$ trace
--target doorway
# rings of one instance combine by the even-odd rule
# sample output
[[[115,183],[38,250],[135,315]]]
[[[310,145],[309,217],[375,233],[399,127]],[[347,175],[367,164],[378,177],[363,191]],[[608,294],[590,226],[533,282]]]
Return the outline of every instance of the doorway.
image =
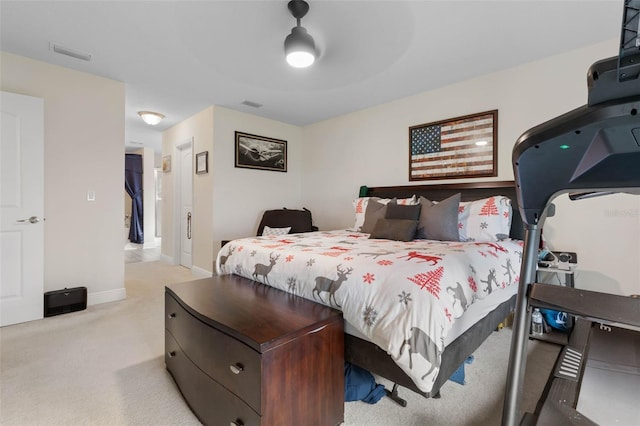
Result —
[[[161,238],[157,228],[159,224],[157,215],[159,200],[159,181],[162,176],[155,166],[155,154],[153,150],[145,147],[134,151],[125,153],[125,225],[125,263],[155,261],[161,259]],[[130,192],[137,197],[135,206]]]
[[[174,151],[176,160],[174,179],[174,216],[176,219],[174,225],[174,252],[177,263],[188,268],[192,268],[192,222],[193,178],[193,154],[192,149],[193,143],[193,139],[191,138],[186,141],[177,145]]]

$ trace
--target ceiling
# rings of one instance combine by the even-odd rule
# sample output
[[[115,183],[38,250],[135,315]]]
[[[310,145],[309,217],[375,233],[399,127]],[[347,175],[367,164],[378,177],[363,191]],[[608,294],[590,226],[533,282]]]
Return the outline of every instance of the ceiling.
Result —
[[[296,22],[287,9],[287,0],[236,1],[19,1],[1,0],[0,5],[0,47],[4,51],[124,82],[126,86],[125,147],[148,146],[160,151],[160,132],[211,105],[217,105],[296,125],[305,125],[602,41],[620,37],[623,0],[541,1],[504,0],[500,1],[347,1],[309,0],[310,10],[301,23],[315,39],[320,55],[316,63],[308,69],[292,69],[284,61],[283,42]],[[54,53],[49,43],[92,54],[90,63]],[[158,126],[149,127],[136,115],[139,110],[159,111],[167,116]],[[243,100],[261,104],[260,109],[244,105]]]

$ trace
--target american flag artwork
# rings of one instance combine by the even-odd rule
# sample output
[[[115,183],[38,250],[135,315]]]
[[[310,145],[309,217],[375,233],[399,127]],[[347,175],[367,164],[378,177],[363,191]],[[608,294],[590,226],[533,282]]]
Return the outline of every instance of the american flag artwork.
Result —
[[[496,159],[497,133],[497,110],[442,121],[409,127],[410,159],[410,173],[409,180],[443,179],[473,177],[497,176]]]

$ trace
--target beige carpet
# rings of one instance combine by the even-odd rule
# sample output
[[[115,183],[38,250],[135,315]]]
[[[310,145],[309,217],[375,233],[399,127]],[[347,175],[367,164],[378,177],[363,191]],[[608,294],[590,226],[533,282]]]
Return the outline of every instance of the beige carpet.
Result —
[[[93,306],[84,311],[62,315],[0,329],[0,425],[187,425],[198,424],[164,366],[164,305],[164,284],[196,279],[187,269],[158,262],[126,264],[126,285],[128,297],[123,301]],[[442,389],[442,398],[429,400],[405,389],[400,394],[409,401],[405,409],[387,398],[374,405],[357,402],[345,403],[345,425],[499,425],[501,413],[511,330],[504,330],[493,334],[476,352],[474,362],[466,367],[466,386],[448,382]],[[535,373],[527,375],[523,408],[532,411],[557,354],[557,346],[532,341],[528,365]],[[378,380],[390,388],[392,384]]]

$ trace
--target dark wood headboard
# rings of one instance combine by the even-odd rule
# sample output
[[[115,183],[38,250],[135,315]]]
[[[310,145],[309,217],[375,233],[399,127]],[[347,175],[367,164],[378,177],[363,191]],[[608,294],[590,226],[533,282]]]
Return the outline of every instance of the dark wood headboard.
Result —
[[[360,190],[360,196],[367,196],[385,198],[406,198],[416,194],[416,197],[422,196],[433,201],[440,201],[448,197],[457,193],[461,193],[461,201],[472,201],[489,197],[495,195],[502,195],[510,198],[512,205],[512,219],[510,237],[516,239],[524,240],[524,225],[519,211],[516,190],[514,181],[497,181],[493,182],[478,182],[447,184],[425,185],[392,186],[384,187],[369,187],[363,186]]]

